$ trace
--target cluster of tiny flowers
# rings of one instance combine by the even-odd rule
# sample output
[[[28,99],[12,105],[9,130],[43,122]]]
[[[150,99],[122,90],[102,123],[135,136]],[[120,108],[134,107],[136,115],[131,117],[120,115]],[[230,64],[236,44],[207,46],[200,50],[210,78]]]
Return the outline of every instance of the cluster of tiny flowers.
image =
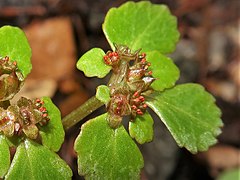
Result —
[[[151,65],[146,59],[146,55],[147,54],[143,53],[140,55],[138,55],[136,60],[135,61],[134,65],[129,68],[128,77],[127,79],[132,93],[132,95],[130,99],[131,111],[133,119],[136,115],[142,115],[145,113],[147,106],[145,102],[145,98],[143,94],[146,90],[148,90],[151,84],[151,83],[156,79],[152,77],[152,71],[147,70]]]
[[[11,61],[8,56],[4,57],[0,57],[0,101],[4,101],[12,99],[15,94],[19,91],[21,86],[22,86],[24,78],[17,66],[17,62],[15,61]]]
[[[11,137],[15,135],[20,136],[24,135],[23,134],[27,137],[31,139],[35,139],[37,138],[39,133],[39,129],[38,125],[43,126],[47,124],[50,119],[47,112],[46,107],[44,107],[44,103],[41,99],[30,100],[22,97],[17,103],[17,105],[10,105],[6,110],[2,108],[0,108],[0,132],[9,137]]]
[[[139,50],[132,54],[131,51],[128,47],[124,46],[117,46],[115,52],[109,51],[103,58],[104,62],[108,65],[113,66],[113,70],[120,68],[120,61],[123,60],[128,61],[128,64],[126,74],[126,84],[123,89],[120,85],[120,87],[116,84],[109,89],[113,88],[113,93],[111,93],[111,100],[108,106],[108,112],[116,118],[117,115],[119,118],[126,115],[131,115],[131,120],[134,120],[137,115],[142,115],[145,113],[147,106],[144,95],[145,92],[150,89],[151,83],[156,79],[152,77],[152,71],[149,71],[149,67],[152,65],[146,60],[146,54],[144,53],[139,54]],[[129,65],[131,60],[133,60],[133,65]],[[114,72],[118,73],[123,71],[119,70]],[[123,58],[128,57],[125,59]]]
[[[145,104],[145,100],[144,96],[140,95],[138,91],[136,91],[133,95],[131,99],[130,100],[131,111],[133,116],[136,116],[136,114],[139,115],[143,115],[145,113],[147,106],[146,102]]]
[[[39,125],[43,126],[47,124],[50,119],[48,115],[48,113],[46,107],[42,106],[44,105],[44,103],[41,99],[37,98],[36,100],[35,98],[35,103],[36,109],[38,109],[41,113],[42,118],[41,121],[37,122],[39,123]]]
[[[4,72],[4,71],[9,72],[16,70],[17,70],[17,62],[15,61],[11,62],[9,57],[7,56],[6,56],[2,58],[1,56],[0,61],[0,67],[1,65],[0,75],[5,73]]]
[[[114,66],[118,65],[120,59],[118,53],[117,52],[113,52],[109,51],[110,52],[106,52],[108,53],[103,57],[104,61],[107,65]]]

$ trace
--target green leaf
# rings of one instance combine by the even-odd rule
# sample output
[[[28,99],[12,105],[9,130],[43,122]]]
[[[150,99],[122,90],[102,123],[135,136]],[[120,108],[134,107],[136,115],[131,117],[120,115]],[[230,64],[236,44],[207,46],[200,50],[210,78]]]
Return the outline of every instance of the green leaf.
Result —
[[[50,120],[47,125],[40,128],[40,134],[42,138],[42,143],[49,148],[55,152],[59,150],[64,140],[65,133],[63,127],[61,119],[61,115],[59,110],[53,103],[50,98],[46,97],[41,98],[44,102],[44,106],[47,109]]]
[[[157,79],[151,85],[153,89],[157,91],[161,91],[167,88],[170,88],[174,86],[176,81],[178,80],[180,73],[179,69],[177,67],[171,59],[163,55],[156,51],[152,51],[147,53],[147,61],[151,63],[151,66],[149,66],[149,70],[152,71],[152,76]]]
[[[80,134],[76,139],[74,147],[78,155],[78,168],[79,174],[85,176],[86,179],[139,179],[140,171],[143,166],[143,158],[138,148],[126,131],[122,125],[116,129],[111,129],[106,119],[108,114],[104,114],[93,119],[89,121],[82,126]]]
[[[215,144],[217,140],[214,138],[222,132],[219,127],[223,125],[220,118],[221,112],[218,107],[214,104],[215,100],[212,95],[205,91],[203,87],[197,84],[182,84],[174,87],[161,93],[156,93],[152,100],[147,102],[147,103],[155,112],[161,119],[167,127],[180,147],[184,147],[193,153],[195,153],[198,151],[203,151],[207,150],[209,146]]]
[[[32,68],[31,59],[31,49],[24,33],[22,30],[16,27],[8,26],[4,26],[0,28],[0,56],[5,57],[5,56],[9,56],[11,61],[16,61],[18,66],[18,68],[22,73],[25,78],[30,72]]]
[[[177,22],[176,17],[172,16],[167,6],[163,5],[152,4],[146,1],[136,3],[134,2],[128,2],[124,4],[118,8],[113,8],[109,10],[106,16],[105,20],[103,24],[103,30],[106,37],[113,50],[114,48],[113,43],[127,45],[130,49],[136,50],[142,48],[142,51],[145,52],[149,51],[156,50],[164,54],[174,51],[176,43],[179,38],[179,33],[177,29]]]
[[[3,178],[4,176],[7,172],[9,168],[10,164],[10,153],[8,144],[4,136],[2,135],[0,135],[0,178]]]
[[[18,147],[10,168],[5,178],[7,180],[17,179],[18,180],[24,180],[28,179],[35,180],[49,180],[56,179],[61,180],[71,179],[72,174],[71,170],[67,164],[56,154],[50,150],[46,147],[36,143],[30,140],[26,140],[22,143]]]
[[[106,104],[110,101],[110,91],[109,87],[104,85],[101,85],[97,87],[96,96],[97,99]]]
[[[134,122],[129,122],[129,132],[131,137],[136,139],[137,142],[141,144],[152,141],[153,137],[153,120],[149,113],[147,112],[145,112],[143,116],[137,116]]]
[[[218,176],[217,180],[239,180],[240,174],[240,169],[238,166],[238,168],[226,170]]]
[[[110,71],[111,70],[111,66],[106,65],[104,62],[103,57],[105,54],[103,50],[99,48],[93,48],[87,52],[78,60],[77,64],[77,68],[82,71],[83,71],[86,76],[88,77],[92,77],[96,76],[100,78],[102,78],[106,76]]]

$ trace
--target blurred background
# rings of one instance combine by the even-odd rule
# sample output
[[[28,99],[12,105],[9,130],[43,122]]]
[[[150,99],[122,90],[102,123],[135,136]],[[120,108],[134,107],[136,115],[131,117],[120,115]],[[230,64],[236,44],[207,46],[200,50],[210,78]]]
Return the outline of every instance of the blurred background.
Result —
[[[218,137],[219,143],[212,147],[208,151],[192,155],[187,150],[179,148],[161,121],[155,116],[155,128],[154,141],[140,147],[145,160],[145,165],[140,178],[146,180],[210,180],[223,178],[225,173],[240,166],[240,53],[240,35],[239,22],[240,2],[236,0],[152,0],[153,3],[168,5],[173,14],[178,17],[178,27],[181,34],[181,38],[174,53],[170,55],[181,70],[181,78],[177,83],[196,82],[205,86],[207,90],[215,96],[217,105],[222,109],[222,119],[225,125],[222,129],[222,134]],[[0,26],[7,25],[19,26],[24,30],[31,45],[33,69],[26,81],[25,86],[17,96],[35,97],[50,96],[60,109],[63,117],[95,94],[95,90],[98,85],[107,83],[107,79],[86,78],[82,72],[78,71],[75,67],[76,62],[83,53],[94,47],[100,47],[106,51],[110,49],[101,28],[105,15],[109,8],[118,6],[127,1],[120,0],[5,0],[0,2]],[[70,165],[74,172],[73,179],[84,179],[77,175],[76,155],[73,149],[73,143],[80,130],[80,126],[84,120],[66,133],[66,140],[58,154]],[[104,111],[103,107],[94,113],[88,116],[86,120]]]

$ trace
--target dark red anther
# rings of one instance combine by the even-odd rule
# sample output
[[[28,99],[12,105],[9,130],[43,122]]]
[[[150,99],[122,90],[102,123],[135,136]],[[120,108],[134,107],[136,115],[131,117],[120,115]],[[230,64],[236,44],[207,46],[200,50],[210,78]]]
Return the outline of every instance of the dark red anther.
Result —
[[[150,71],[149,70],[148,75],[152,75],[152,71]]]
[[[120,106],[123,105],[123,100],[121,100],[116,103]]]
[[[4,124],[5,123],[10,120],[8,117],[5,117],[0,120],[0,125]]]
[[[145,99],[143,96],[140,96],[139,99],[142,103]]]
[[[38,109],[42,112],[46,112],[47,111],[45,107],[41,107]]]
[[[44,118],[45,118],[49,115],[47,113],[43,113],[42,116]]]
[[[137,90],[133,95],[134,97],[138,97],[139,96],[139,92]]]
[[[147,108],[147,104],[143,104],[143,108],[146,109]]]
[[[4,60],[7,61],[9,61],[9,57],[7,56],[5,56]]]
[[[138,104],[140,101],[140,99],[138,98],[134,99],[133,101]]]
[[[10,120],[9,117],[5,116],[7,117],[5,117],[1,120],[5,121],[5,122]]]
[[[41,101],[38,97],[36,100],[37,103],[40,103]]]
[[[110,59],[113,55],[113,54],[111,51],[108,55]]]
[[[151,63],[149,61],[147,65],[150,66],[151,66]]]
[[[108,56],[106,55],[103,57],[105,61],[108,59]]]
[[[136,113],[139,115],[143,115],[143,112],[139,109],[137,109]]]
[[[116,52],[111,53],[114,55],[112,56],[118,56],[118,53]]]
[[[13,65],[16,66],[17,64],[16,60],[15,62],[14,60]]]
[[[137,106],[136,105],[132,105],[131,107],[133,110],[137,110]]]
[[[141,61],[141,63],[146,63],[146,59],[144,57]]]
[[[142,53],[142,57],[145,58],[146,57],[146,53]]]

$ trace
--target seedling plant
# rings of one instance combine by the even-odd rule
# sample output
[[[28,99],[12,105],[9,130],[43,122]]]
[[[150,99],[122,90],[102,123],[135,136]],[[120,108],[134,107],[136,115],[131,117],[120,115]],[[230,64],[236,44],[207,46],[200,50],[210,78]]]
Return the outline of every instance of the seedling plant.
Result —
[[[216,137],[221,131],[222,122],[220,118],[221,112],[215,104],[215,99],[198,84],[191,83],[175,85],[180,75],[179,69],[167,55],[175,50],[176,44],[179,38],[176,17],[173,16],[165,5],[159,5],[144,1],[135,3],[130,1],[117,8],[111,8],[106,15],[102,28],[112,50],[105,52],[100,48],[93,48],[81,56],[77,63],[77,68],[82,71],[88,77],[94,77],[103,78],[111,72],[108,84],[97,86],[96,95],[61,120],[60,112],[48,97],[29,99],[22,97],[15,104],[10,101],[23,85],[25,79],[31,70],[31,49],[23,32],[18,27],[5,26],[0,29],[0,178],[21,180],[30,179],[71,179],[72,172],[69,166],[56,154],[64,140],[65,132],[95,110],[104,105],[106,109],[106,113],[89,120],[82,125],[80,133],[75,141],[74,148],[78,157],[78,173],[88,179],[139,179],[141,170],[144,165],[143,157],[136,143],[142,144],[153,141],[153,128],[154,122],[149,112],[150,108],[159,116],[159,120],[164,123],[180,147],[184,147],[193,153],[206,150],[217,141]],[[122,125],[122,121],[127,121],[127,128]],[[17,150],[11,158],[11,149]]]

